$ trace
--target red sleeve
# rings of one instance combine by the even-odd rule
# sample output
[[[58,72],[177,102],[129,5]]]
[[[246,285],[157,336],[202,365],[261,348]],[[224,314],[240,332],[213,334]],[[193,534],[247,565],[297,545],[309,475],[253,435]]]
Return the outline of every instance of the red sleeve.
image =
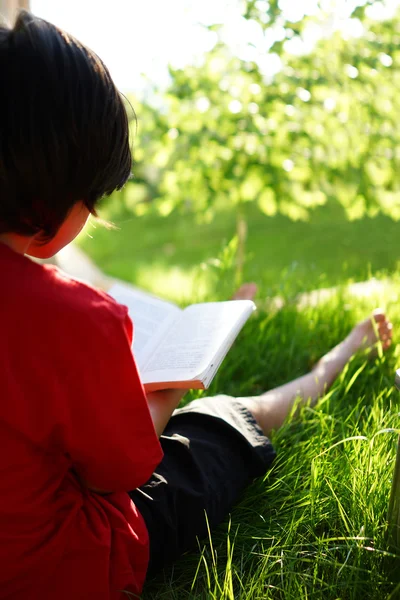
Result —
[[[144,392],[131,350],[132,326],[126,309],[100,293],[97,301],[92,304],[90,314],[82,318],[74,318],[68,325],[68,347],[63,349],[65,388],[68,394],[65,398],[64,439],[65,449],[78,473],[93,487],[111,491],[129,491],[144,483],[150,476],[163,456],[153,424]],[[65,369],[70,369],[68,375]]]

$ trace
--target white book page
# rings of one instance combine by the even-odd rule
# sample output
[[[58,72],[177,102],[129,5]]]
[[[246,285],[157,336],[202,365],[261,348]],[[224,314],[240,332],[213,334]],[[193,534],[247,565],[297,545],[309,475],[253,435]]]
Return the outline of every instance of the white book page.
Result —
[[[213,358],[212,362],[208,365],[205,371],[201,374],[200,379],[204,385],[205,389],[208,388],[215,375],[224,359],[237,337],[244,324],[247,319],[247,316],[244,321],[237,321],[235,326],[230,333]],[[250,311],[248,317],[254,308]]]
[[[133,351],[139,371],[141,374],[145,364],[153,352],[159,345],[166,332],[174,321],[177,315],[180,315],[183,311],[175,305],[127,285],[115,284],[108,292],[117,302],[128,307],[129,315],[133,322],[134,327]]]
[[[167,381],[189,381],[200,377],[210,366],[222,347],[228,348],[227,342],[232,336],[233,332],[238,332],[243,324],[254,309],[254,302],[245,300],[191,305],[183,310],[172,326],[170,334],[166,336],[155,352],[151,355],[142,372],[143,384]]]

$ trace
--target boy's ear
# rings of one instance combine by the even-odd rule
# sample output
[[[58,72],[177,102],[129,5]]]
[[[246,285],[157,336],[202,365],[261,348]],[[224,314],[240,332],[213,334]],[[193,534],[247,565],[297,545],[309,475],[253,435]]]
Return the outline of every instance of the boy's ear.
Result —
[[[79,200],[73,207],[58,230],[54,237],[49,240],[43,239],[43,235],[39,234],[32,237],[29,247],[26,253],[29,255],[37,258],[46,259],[50,258],[71,242],[81,231],[85,225],[90,214],[89,210],[83,202]]]
[[[53,257],[57,254],[58,250],[51,248],[48,244],[40,245],[35,246],[35,244],[30,244],[25,254],[33,258],[42,259],[49,259]]]

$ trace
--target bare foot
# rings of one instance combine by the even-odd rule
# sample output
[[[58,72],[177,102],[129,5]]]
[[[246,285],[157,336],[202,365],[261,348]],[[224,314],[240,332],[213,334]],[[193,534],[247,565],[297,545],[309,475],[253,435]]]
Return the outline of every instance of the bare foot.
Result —
[[[233,300],[253,300],[257,292],[257,285],[254,283],[245,283],[233,294],[232,299]]]
[[[336,378],[356,352],[361,349],[370,348],[380,342],[384,351],[391,345],[392,325],[382,310],[377,308],[369,318],[357,324],[345,339],[321,358],[311,372],[291,382],[257,396],[237,399],[246,405],[258,422],[266,435],[280,428],[297,403],[297,408],[304,405],[313,406],[319,397],[325,394]]]
[[[358,350],[362,350],[374,347],[377,342],[381,342],[383,351],[388,349],[391,344],[392,338],[392,324],[385,314],[383,310],[378,308],[379,309],[374,310],[371,316],[357,324],[348,336],[348,340],[354,350],[354,352]]]

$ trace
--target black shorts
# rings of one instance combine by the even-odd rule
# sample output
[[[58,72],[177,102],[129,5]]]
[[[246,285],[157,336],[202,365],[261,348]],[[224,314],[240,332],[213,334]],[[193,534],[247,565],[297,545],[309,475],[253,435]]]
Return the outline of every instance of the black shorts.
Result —
[[[265,473],[276,456],[269,439],[265,437],[249,410],[242,404],[227,396],[218,396],[193,401],[183,408],[175,411],[160,439],[164,454],[163,460],[147,483],[129,494],[144,518],[149,533],[150,545],[150,557],[148,575],[152,576],[188,550],[197,546],[197,540],[208,536],[208,527],[214,527],[224,520],[246,486],[255,478]]]

